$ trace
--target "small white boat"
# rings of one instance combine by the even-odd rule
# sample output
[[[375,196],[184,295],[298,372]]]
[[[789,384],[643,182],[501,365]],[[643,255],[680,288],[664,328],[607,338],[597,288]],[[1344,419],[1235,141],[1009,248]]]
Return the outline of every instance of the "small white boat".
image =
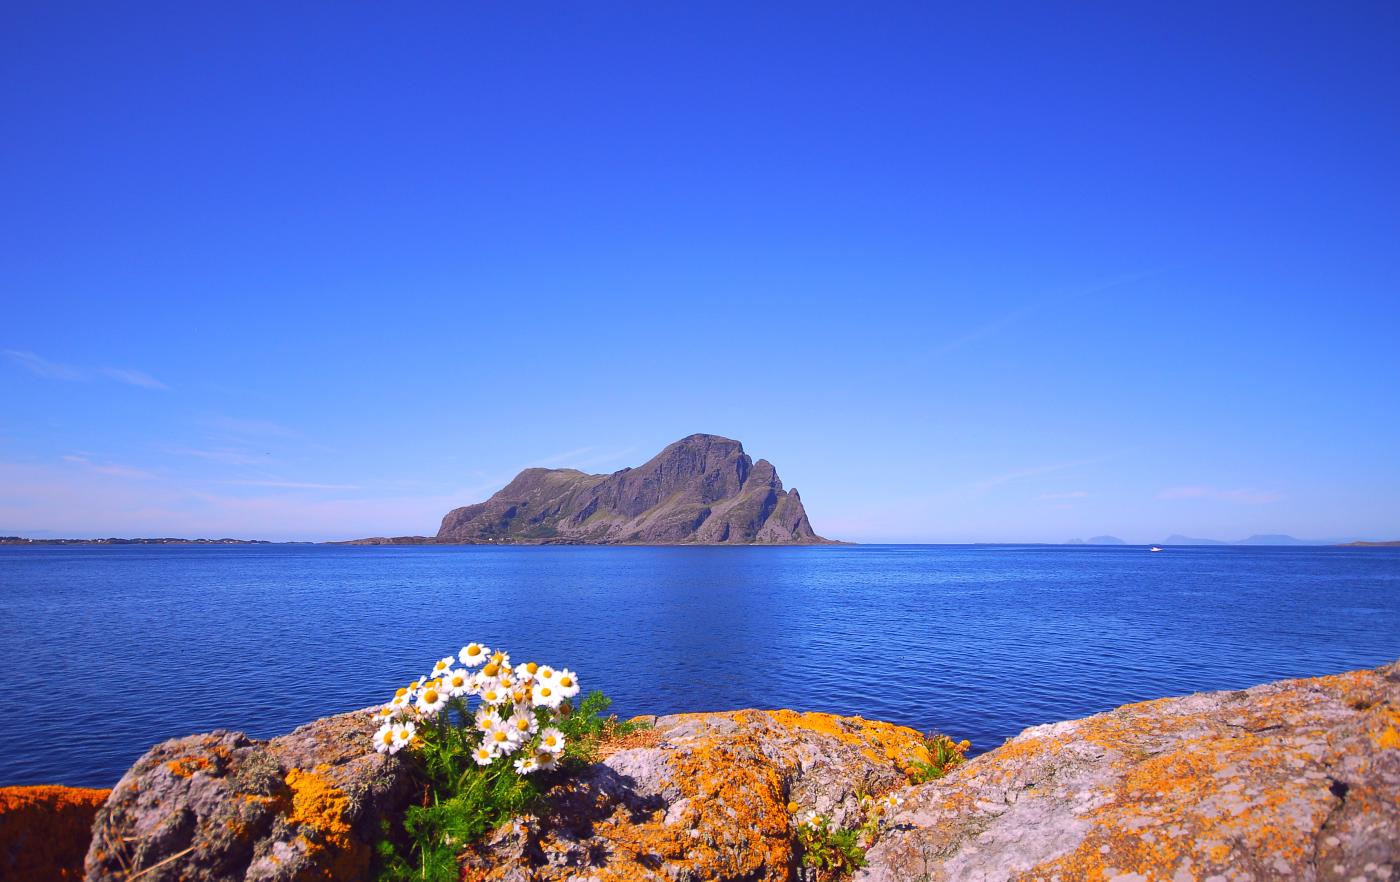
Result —
[[[1149,550],[1152,552],[1159,552],[1163,551],[1163,548],[1153,545]]]

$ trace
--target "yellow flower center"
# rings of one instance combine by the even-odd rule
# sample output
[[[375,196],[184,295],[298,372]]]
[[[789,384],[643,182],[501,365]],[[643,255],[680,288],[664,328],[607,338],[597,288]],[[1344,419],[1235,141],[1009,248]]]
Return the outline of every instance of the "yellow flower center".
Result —
[[[525,665],[526,670],[532,675],[536,674],[539,669],[539,664],[532,662],[530,662]]]
[[[482,652],[482,648],[476,644],[472,644],[467,647],[466,652],[467,655],[473,657],[480,655]]]
[[[553,670],[547,666],[538,669],[538,676],[545,679],[551,678],[554,674]]]
[[[409,690],[406,688],[400,688],[395,692],[395,697],[398,698],[403,696],[407,694]]]
[[[498,730],[493,733],[493,740],[499,743],[504,742],[508,740],[508,734],[502,730]]]
[[[452,684],[453,688],[458,688],[462,687],[465,683],[465,678],[459,675],[452,678]]]
[[[383,743],[387,745],[391,744],[394,740],[394,734],[390,731],[386,731],[383,735]]]
[[[521,732],[528,730],[529,726],[529,720],[524,718],[516,720],[516,728]]]
[[[565,688],[570,688],[573,684],[572,678],[567,677],[563,677],[560,681],[560,685]]]
[[[429,689],[423,693],[423,699],[425,703],[430,704],[436,703],[440,697],[438,692],[433,689]]]
[[[555,746],[556,740],[554,736],[551,735],[546,737],[544,740],[544,745],[551,747]]]
[[[434,671],[442,671],[448,666],[441,660],[435,664]]]
[[[488,677],[495,676],[499,671],[499,666],[494,663],[490,663],[483,668],[483,674]]]
[[[542,686],[540,689],[541,697],[548,697],[552,695],[551,689],[547,686]]]
[[[500,652],[496,652],[492,657],[492,661],[497,664],[503,664],[505,660],[505,655]]]

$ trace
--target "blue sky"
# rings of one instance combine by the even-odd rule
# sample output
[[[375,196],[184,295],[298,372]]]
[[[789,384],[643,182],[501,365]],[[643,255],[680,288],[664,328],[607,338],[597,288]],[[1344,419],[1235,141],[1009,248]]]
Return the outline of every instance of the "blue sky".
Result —
[[[292,540],[432,532],[448,507],[482,499],[527,464],[614,471],[696,430],[735,436],[800,490],[819,532],[857,541],[1059,540],[1108,533],[1139,541],[1186,535],[1400,538],[1400,8],[1392,4],[761,4],[593,4],[27,4],[9,9],[0,52],[0,193],[0,535],[228,535]]]

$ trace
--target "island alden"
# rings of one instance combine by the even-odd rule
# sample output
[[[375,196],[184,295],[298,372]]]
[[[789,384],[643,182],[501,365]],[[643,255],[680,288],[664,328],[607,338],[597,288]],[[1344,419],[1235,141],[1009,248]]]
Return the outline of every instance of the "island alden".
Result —
[[[797,489],[785,490],[774,466],[765,459],[752,460],[739,441],[708,434],[694,434],[673,443],[639,467],[623,469],[610,474],[589,474],[573,469],[527,468],[488,500],[452,510],[444,517],[436,537],[375,537],[346,543],[365,545],[444,544],[606,544],[801,545],[833,544],[814,532]]]

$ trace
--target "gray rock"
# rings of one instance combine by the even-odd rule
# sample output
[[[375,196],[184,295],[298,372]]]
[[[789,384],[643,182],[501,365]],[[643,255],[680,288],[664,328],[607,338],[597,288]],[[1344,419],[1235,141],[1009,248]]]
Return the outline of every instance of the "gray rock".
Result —
[[[440,543],[531,542],[675,544],[815,544],[827,541],[814,534],[797,490],[785,491],[773,466],[765,460],[752,461],[738,441],[699,433],[673,443],[645,464],[606,475],[592,475],[571,469],[526,469],[487,501],[452,510],[445,516],[435,541]]]
[[[221,731],[170,740],[151,749],[124,776],[97,815],[85,865],[87,882],[121,882],[139,875],[143,882],[224,882],[231,880],[274,882],[321,878],[350,881],[367,878],[373,841],[379,837],[379,819],[399,816],[412,793],[411,772],[404,759],[374,753],[369,742],[376,725],[366,712],[324,718],[266,743],[239,733]]]
[[[1050,880],[1266,880],[1400,879],[1400,662],[1380,669],[1136,704],[1090,718],[1035,727],[939,780],[905,790],[905,806],[868,853],[869,866],[856,876],[856,882]]]

